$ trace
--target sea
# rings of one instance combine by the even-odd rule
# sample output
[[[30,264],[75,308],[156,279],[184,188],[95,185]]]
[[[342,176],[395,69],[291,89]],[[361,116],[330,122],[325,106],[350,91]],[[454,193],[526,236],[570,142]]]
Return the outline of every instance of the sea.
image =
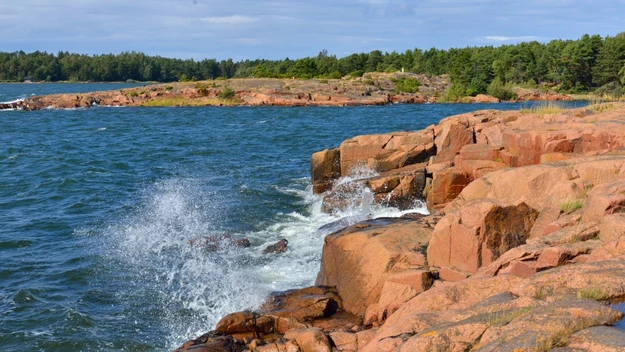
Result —
[[[396,105],[368,107],[208,107],[179,108],[101,107],[86,109],[26,111],[0,111],[0,351],[168,351],[214,328],[219,319],[230,312],[257,308],[270,292],[313,285],[319,268],[324,236],[344,226],[369,218],[398,216],[410,212],[428,213],[419,200],[407,211],[375,205],[367,190],[358,190],[352,196],[362,200],[344,211],[331,214],[321,212],[321,198],[312,194],[310,182],[310,155],[317,151],[338,146],[342,141],[356,135],[421,129],[451,115],[482,109],[517,109],[534,103]],[[0,102],[13,101],[34,95],[116,89],[133,86],[128,84],[63,84],[0,84]],[[290,248],[282,254],[263,254],[264,247],[286,238]],[[249,239],[250,247],[240,249],[219,238]],[[209,238],[218,245],[198,246],[198,239]],[[573,102],[566,106],[580,106],[585,103]]]

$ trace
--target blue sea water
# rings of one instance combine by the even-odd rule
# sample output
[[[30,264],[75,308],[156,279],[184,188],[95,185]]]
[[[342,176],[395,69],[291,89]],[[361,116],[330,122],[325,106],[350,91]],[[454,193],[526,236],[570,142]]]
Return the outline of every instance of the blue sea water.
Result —
[[[518,109],[520,104],[469,105],[438,105],[434,104],[344,108],[106,108],[34,111],[0,111],[0,351],[166,351],[213,328],[218,319],[229,312],[256,307],[269,292],[314,284],[325,232],[317,228],[345,217],[352,222],[372,216],[395,216],[401,214],[397,209],[379,207],[366,202],[337,215],[320,213],[320,200],[310,193],[309,158],[313,152],[335,146],[354,135],[420,129],[451,115],[479,109]],[[30,85],[0,84],[0,102],[43,93],[119,89],[125,85],[88,84],[74,85],[56,84]],[[226,235],[250,238],[251,248],[224,247],[215,252],[206,252],[188,242],[202,236]],[[282,238],[288,239],[291,250],[281,255],[263,256],[262,248]],[[412,211],[425,211],[418,202]]]

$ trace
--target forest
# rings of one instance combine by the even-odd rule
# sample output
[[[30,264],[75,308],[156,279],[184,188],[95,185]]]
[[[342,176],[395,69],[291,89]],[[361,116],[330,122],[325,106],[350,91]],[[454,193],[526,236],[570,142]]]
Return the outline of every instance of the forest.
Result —
[[[323,79],[361,76],[367,72],[392,72],[401,71],[432,75],[450,74],[452,84],[448,95],[456,96],[473,95],[487,92],[499,96],[507,94],[506,86],[517,85],[533,87],[543,86],[556,87],[560,92],[579,93],[594,91],[615,96],[623,96],[625,81],[625,32],[613,36],[585,35],[577,40],[553,40],[547,43],[532,41],[514,45],[471,47],[446,49],[410,49],[400,53],[375,50],[368,53],[360,53],[338,58],[324,50],[316,56],[292,60],[246,60],[242,61],[206,59],[200,61],[176,59],[147,55],[135,52],[125,52],[120,54],[90,55],[61,52],[57,53],[37,52],[30,53],[18,52],[8,53],[0,52],[0,81],[22,82],[26,77],[38,81],[54,82],[59,81],[152,81],[165,82],[227,78],[267,77],[308,79],[315,78]]]

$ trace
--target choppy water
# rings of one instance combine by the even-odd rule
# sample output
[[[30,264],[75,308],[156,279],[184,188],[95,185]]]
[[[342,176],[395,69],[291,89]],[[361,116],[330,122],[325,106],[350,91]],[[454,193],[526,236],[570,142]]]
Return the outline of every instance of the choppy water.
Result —
[[[316,277],[324,234],[331,230],[318,231],[321,226],[345,217],[352,222],[372,216],[400,216],[396,209],[376,207],[367,202],[334,217],[320,212],[319,198],[312,196],[309,185],[309,159],[312,152],[337,145],[344,139],[360,134],[420,129],[450,115],[482,108],[517,109],[516,104],[489,105],[425,105],[348,108],[105,108],[31,112],[3,111],[0,115],[0,351],[33,351],[155,351],[173,349],[184,341],[212,329],[220,317],[229,312],[256,307],[270,291],[311,285]],[[251,248],[238,249],[226,246],[211,254],[188,244],[191,239],[225,234],[250,238]],[[0,100],[11,100],[35,93],[67,90],[68,85],[0,85]],[[291,250],[281,255],[263,256],[263,247],[282,238],[288,239]],[[101,85],[80,85],[82,91],[107,88]],[[425,211],[417,203],[414,210]]]

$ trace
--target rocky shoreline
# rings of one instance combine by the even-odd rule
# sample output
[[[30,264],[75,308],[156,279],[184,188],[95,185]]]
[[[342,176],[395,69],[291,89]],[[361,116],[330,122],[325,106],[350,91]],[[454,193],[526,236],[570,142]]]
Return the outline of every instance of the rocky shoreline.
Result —
[[[625,300],[625,104],[613,103],[547,114],[515,111],[478,111],[445,119],[421,131],[359,136],[345,141],[338,147],[313,154],[310,167],[315,192],[323,196],[326,212],[342,206],[351,188],[335,181],[363,164],[378,174],[354,181],[354,185],[369,187],[378,202],[406,208],[417,199],[423,199],[432,215],[409,214],[401,218],[386,218],[364,221],[326,236],[320,270],[314,287],[275,293],[256,311],[235,312],[223,318],[214,330],[181,346],[177,351],[367,351],[625,351],[625,331],[611,326],[624,319],[616,304]]]
[[[351,79],[308,80],[286,79],[236,79],[193,82],[180,82],[164,84],[157,84],[125,89],[81,94],[58,94],[32,97],[21,101],[4,104],[0,103],[0,109],[37,110],[52,108],[57,109],[88,108],[96,106],[279,106],[354,106],[398,104],[416,104],[442,102],[445,93],[451,85],[449,76],[445,75],[432,77],[408,73],[368,73],[362,77]],[[517,88],[518,101],[549,101],[572,100],[571,96],[550,92],[544,92],[537,89],[527,89]],[[418,81],[418,92],[412,93],[398,91],[396,82],[403,79],[410,79]],[[482,94],[475,97],[467,97],[461,102],[470,103],[497,103],[500,99]]]

